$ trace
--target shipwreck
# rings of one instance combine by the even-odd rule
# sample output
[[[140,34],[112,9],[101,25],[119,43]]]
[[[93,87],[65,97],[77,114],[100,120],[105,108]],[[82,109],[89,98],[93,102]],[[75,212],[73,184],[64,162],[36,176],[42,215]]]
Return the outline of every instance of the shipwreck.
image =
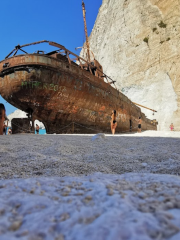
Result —
[[[25,45],[16,47],[4,60],[0,62],[0,94],[5,100],[17,108],[27,112],[32,121],[37,119],[43,122],[46,128],[47,133],[59,133],[72,132],[81,133],[101,131],[102,132],[110,132],[110,118],[112,110],[116,109],[117,113],[117,127],[116,132],[120,132],[132,130],[136,130],[137,123],[136,121],[141,115],[142,121],[142,130],[156,130],[157,126],[156,122],[148,119],[146,117],[137,106],[118,90],[111,86],[112,80],[103,73],[101,65],[96,60],[89,62],[73,53],[57,43],[46,41],[42,41],[31,44],[37,44],[46,42],[53,46],[58,47],[59,49],[46,54],[42,51],[30,54],[24,51],[22,55],[16,55],[17,51],[22,49]],[[78,62],[78,64],[71,60],[72,55]],[[105,78],[109,79],[109,83],[104,81]],[[12,58],[10,54],[13,54]]]

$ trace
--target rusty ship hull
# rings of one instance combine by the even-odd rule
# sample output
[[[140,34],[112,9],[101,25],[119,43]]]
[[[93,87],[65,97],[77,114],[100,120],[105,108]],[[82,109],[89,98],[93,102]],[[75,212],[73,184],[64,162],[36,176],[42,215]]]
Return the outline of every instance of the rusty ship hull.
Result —
[[[116,133],[132,131],[137,131],[137,121],[140,115],[142,119],[142,130],[157,130],[157,125],[145,117],[140,108],[134,104],[123,94],[99,77],[95,76],[91,71],[87,71],[80,65],[70,61],[69,57],[57,53],[49,55],[35,53],[33,54],[27,54],[12,56],[0,62],[0,95],[8,102],[19,109],[28,112],[28,108],[32,110],[32,120],[38,119],[45,125],[47,133],[94,133],[99,132],[110,133],[111,112],[115,109],[117,112],[117,124]]]

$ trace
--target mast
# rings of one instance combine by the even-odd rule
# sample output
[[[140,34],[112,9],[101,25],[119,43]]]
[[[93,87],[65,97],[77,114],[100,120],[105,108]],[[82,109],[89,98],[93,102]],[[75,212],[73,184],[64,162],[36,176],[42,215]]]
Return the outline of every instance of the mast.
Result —
[[[82,5],[83,15],[84,23],[84,27],[86,38],[87,53],[88,62],[90,62],[90,56],[89,45],[88,36],[87,29],[86,18],[86,14],[85,5],[83,1],[83,0],[82,1]]]

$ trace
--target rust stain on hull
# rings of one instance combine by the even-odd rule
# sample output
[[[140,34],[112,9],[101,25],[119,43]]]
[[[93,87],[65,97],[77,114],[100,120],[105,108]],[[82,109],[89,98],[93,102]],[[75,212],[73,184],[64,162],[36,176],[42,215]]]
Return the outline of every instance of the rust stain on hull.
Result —
[[[117,127],[116,132],[129,131],[130,127],[135,130],[137,124],[136,120],[141,116],[142,120],[142,130],[157,130],[157,124],[146,118],[139,108],[134,104],[124,95],[107,83],[101,78],[93,75],[91,71],[86,71],[82,66],[68,60],[68,58],[59,54],[46,55],[42,54],[25,54],[8,58],[0,62],[0,93],[4,99],[14,106],[24,111],[31,109],[33,112],[33,120],[37,119],[43,122],[46,128],[47,133],[63,133],[67,132],[84,133],[92,133],[93,131],[110,132],[110,116],[113,109],[117,110]],[[65,129],[64,127],[73,122],[78,123]]]

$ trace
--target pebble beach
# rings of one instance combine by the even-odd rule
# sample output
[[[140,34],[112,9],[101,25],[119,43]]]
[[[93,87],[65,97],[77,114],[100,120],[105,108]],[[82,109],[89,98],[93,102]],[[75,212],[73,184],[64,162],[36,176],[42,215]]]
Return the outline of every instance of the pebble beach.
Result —
[[[0,240],[14,239],[31,240],[82,240],[86,239],[97,240],[142,240],[157,239],[180,240],[180,132],[169,132],[147,131],[142,133],[123,134],[114,136],[101,134],[95,135],[13,135],[0,137]]]

